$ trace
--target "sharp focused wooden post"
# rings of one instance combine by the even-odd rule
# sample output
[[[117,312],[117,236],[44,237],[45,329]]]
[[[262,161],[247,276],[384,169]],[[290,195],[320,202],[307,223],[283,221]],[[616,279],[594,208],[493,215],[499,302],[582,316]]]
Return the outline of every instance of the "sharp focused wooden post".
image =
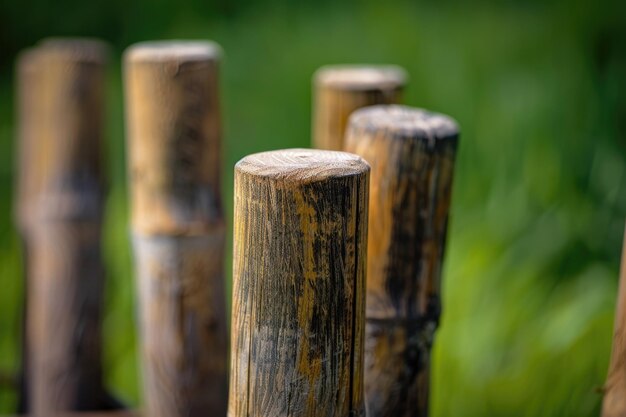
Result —
[[[313,113],[313,146],[318,149],[343,150],[343,142],[348,119],[351,113],[358,108],[379,104],[392,104],[399,103],[408,77],[402,68],[395,66],[367,65],[338,65],[322,67],[315,73],[313,81],[314,96]]]
[[[227,403],[227,339],[223,269],[224,224],[220,194],[221,134],[218,89],[218,66],[221,48],[210,42],[171,42],[142,43],[129,47],[124,58],[133,243],[139,291],[144,393],[146,415],[153,417],[200,417],[225,415]]]
[[[369,165],[357,156],[341,152],[296,149],[255,154],[242,159],[235,167],[234,271],[230,398],[228,417],[274,417],[363,416],[362,357]]]
[[[626,416],[626,304],[626,230],[625,230],[622,256],[622,260],[615,318],[613,342],[611,357],[608,374],[604,389],[604,395],[602,413],[602,417],[621,417]]]
[[[101,161],[104,72],[107,48],[99,41],[71,39],[57,39],[43,44],[22,56],[18,69],[20,140],[17,221],[23,237],[27,264],[27,298],[25,356],[29,412],[39,415],[69,410],[93,410],[105,408],[106,396],[102,387],[101,348],[101,324],[103,273],[100,245],[104,191]]]
[[[428,412],[428,398],[430,351],[440,312],[440,279],[445,240],[458,131],[456,122],[445,116],[403,106],[376,106],[356,111],[350,118],[345,149],[359,155],[372,164],[368,251],[368,264],[365,351],[365,388],[366,406],[369,417],[395,416],[426,416]]]

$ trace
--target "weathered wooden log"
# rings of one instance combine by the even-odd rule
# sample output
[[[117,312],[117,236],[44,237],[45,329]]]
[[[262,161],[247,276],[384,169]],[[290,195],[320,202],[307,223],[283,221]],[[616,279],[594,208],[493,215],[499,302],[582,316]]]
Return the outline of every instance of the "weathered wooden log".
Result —
[[[357,156],[341,152],[293,149],[255,154],[242,159],[235,167],[234,272],[229,417],[280,417],[363,416],[362,355],[369,165]]]
[[[401,68],[396,66],[368,65],[338,65],[321,67],[315,74],[313,78],[313,84],[314,96],[312,134],[314,147],[319,149],[338,150],[343,150],[344,136],[350,114],[358,108],[380,104],[393,104],[401,102],[402,94],[408,78],[405,71]]]
[[[626,230],[625,230],[622,254],[622,259],[615,317],[613,341],[611,356],[607,379],[604,388],[604,394],[602,410],[602,417],[622,417],[626,416],[626,303]]]
[[[456,123],[446,116],[403,106],[376,106],[356,111],[350,118],[345,149],[361,156],[372,165],[368,249],[365,351],[365,394],[368,416],[426,416],[428,412],[428,397],[430,350],[440,313],[440,279],[450,201],[454,162],[459,132]]]
[[[19,69],[31,73],[19,75],[20,119],[20,176],[18,188],[18,225],[24,237],[27,257],[27,297],[25,359],[27,372],[28,410],[36,415],[71,410],[101,410],[106,397],[102,385],[101,354],[101,325],[103,270],[100,248],[104,187],[101,169],[101,157],[104,69],[107,53],[105,45],[97,41],[58,39],[48,45],[39,47],[25,59],[32,61]],[[29,77],[32,84],[23,83]]]
[[[221,134],[218,89],[218,67],[221,48],[210,42],[166,42],[138,43],[127,50],[124,57],[128,142],[133,242],[139,291],[144,393],[146,415],[153,417],[197,417],[226,415],[227,403],[227,337],[223,272],[224,224],[220,187],[220,148]]]

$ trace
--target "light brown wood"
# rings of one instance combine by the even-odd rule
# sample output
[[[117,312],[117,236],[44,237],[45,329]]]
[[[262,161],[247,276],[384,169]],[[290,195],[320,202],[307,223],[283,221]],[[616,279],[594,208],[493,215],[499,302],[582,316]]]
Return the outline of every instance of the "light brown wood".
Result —
[[[360,157],[342,152],[295,149],[254,154],[242,159],[235,167],[234,273],[229,417],[278,417],[363,416],[362,353],[369,166]]]
[[[602,417],[622,417],[626,416],[626,304],[626,231],[625,229],[622,255],[622,259],[615,317],[613,341],[610,364],[607,379],[604,388],[604,394],[602,412]]]
[[[34,182],[37,166],[32,163],[35,159],[35,149],[34,144],[37,133],[41,111],[36,107],[40,102],[37,94],[41,89],[40,81],[42,77],[38,70],[36,49],[30,48],[20,53],[16,61],[15,71],[16,81],[16,123],[17,129],[16,142],[17,156],[14,208],[14,221],[21,240],[24,289],[22,312],[22,329],[21,342],[22,350],[20,372],[18,376],[19,393],[17,412],[26,412],[28,402],[27,395],[28,354],[26,331],[27,321],[26,315],[28,310],[27,300],[29,259],[28,231],[29,227],[29,212],[32,206],[31,201],[36,194],[34,188]]]
[[[218,85],[219,46],[210,42],[190,42],[167,41],[135,44],[125,52],[124,63],[133,243],[139,294],[145,414],[154,417],[186,417],[225,416],[227,403],[227,338],[223,271],[224,223],[220,193],[221,137]]]
[[[41,112],[36,106],[40,103],[39,96],[42,76],[37,70],[41,68],[37,61],[37,51],[34,47],[21,52],[16,61],[15,71],[16,77],[16,94],[17,104],[16,109],[17,117],[16,122],[17,128],[16,143],[17,155],[15,194],[14,216],[16,225],[22,239],[24,240],[29,218],[28,212],[32,205],[29,200],[36,194],[34,188],[34,178],[38,167],[32,164],[35,157],[34,153],[36,149],[33,145],[37,136],[37,129],[40,125],[40,119]]]
[[[343,141],[348,119],[351,113],[358,108],[379,104],[392,104],[401,102],[402,94],[408,79],[405,71],[400,67],[388,65],[336,65],[321,67],[315,74],[313,78],[314,101],[313,106],[313,146],[318,149],[343,150]]]
[[[458,131],[456,123],[446,116],[403,106],[376,106],[355,111],[350,118],[345,147],[347,151],[360,155],[371,164],[370,215],[369,219],[367,296],[365,346],[365,388],[366,406],[369,417],[395,416],[426,416],[428,412],[428,395],[430,351],[440,312],[440,283]]]
[[[24,240],[26,259],[27,288],[25,358],[27,400],[26,408],[34,414],[71,410],[89,410],[106,408],[108,400],[102,386],[101,357],[101,323],[103,272],[100,245],[104,184],[101,168],[101,156],[104,70],[107,52],[104,44],[94,40],[59,39],[49,44],[43,44],[23,55],[18,65],[19,129],[19,171],[16,219]]]

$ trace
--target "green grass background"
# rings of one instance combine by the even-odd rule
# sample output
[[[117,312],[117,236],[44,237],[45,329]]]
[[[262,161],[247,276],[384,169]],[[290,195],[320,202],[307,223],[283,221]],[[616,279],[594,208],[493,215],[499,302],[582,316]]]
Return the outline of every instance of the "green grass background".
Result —
[[[107,271],[105,334],[105,367],[108,386],[131,406],[140,405],[136,344],[134,282],[129,244],[122,100],[119,57],[123,49],[133,42],[150,39],[209,38],[223,45],[222,90],[224,117],[224,188],[227,214],[232,212],[232,169],[235,162],[249,152],[310,145],[311,76],[318,66],[333,63],[393,63],[406,67],[411,77],[406,103],[453,115],[462,127],[444,275],[444,314],[434,350],[432,416],[597,416],[609,357],[626,201],[626,6],[618,1],[441,1],[329,1],[245,0],[237,3],[157,0],[79,2],[75,0],[21,2],[9,0],[0,6],[0,269],[0,413],[11,413],[16,395],[6,379],[19,368],[20,301],[22,296],[19,243],[12,222],[15,118],[12,64],[17,51],[49,35],[91,35],[106,38],[114,47],[108,80],[107,163],[111,187],[107,202],[105,252]],[[230,256],[227,277],[230,289]]]

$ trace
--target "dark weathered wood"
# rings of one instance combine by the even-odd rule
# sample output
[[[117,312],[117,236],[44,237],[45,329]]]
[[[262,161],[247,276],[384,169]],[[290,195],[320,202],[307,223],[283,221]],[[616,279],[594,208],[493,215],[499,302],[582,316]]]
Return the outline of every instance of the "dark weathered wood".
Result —
[[[320,149],[342,150],[344,136],[350,114],[358,108],[379,104],[392,104],[401,102],[403,90],[407,82],[406,72],[401,67],[385,65],[337,65],[322,67],[316,72],[313,79],[314,98],[313,111],[313,146]]]
[[[440,313],[440,279],[452,183],[454,161],[458,137],[458,128],[454,121],[445,116],[403,106],[376,106],[355,111],[350,119],[346,139],[345,149],[361,156],[371,164],[370,214],[369,221],[365,351],[365,389],[366,405],[369,417],[394,416],[426,416],[428,412],[428,397],[430,350]]]
[[[227,339],[223,269],[224,224],[220,191],[220,144],[221,136],[218,87],[219,46],[209,42],[148,42],[132,46],[125,54],[125,78],[133,242],[139,291],[144,393],[146,414],[152,417],[186,417],[225,416],[227,404]]]
[[[102,387],[101,356],[101,320],[103,273],[100,244],[104,187],[101,169],[101,155],[104,70],[107,48],[99,41],[58,39],[36,48],[22,57],[18,69],[20,163],[16,214],[18,227],[22,233],[27,261],[27,296],[25,362],[29,412],[40,415],[58,411],[103,409],[107,398]]]
[[[626,230],[625,230],[622,254],[622,259],[615,317],[613,341],[611,357],[607,379],[604,388],[604,393],[602,413],[602,417],[622,417],[626,416],[626,304]]]
[[[255,154],[242,159],[235,167],[234,276],[229,417],[296,416],[300,417],[363,416],[362,353],[369,166],[358,156],[340,152],[293,149]]]

